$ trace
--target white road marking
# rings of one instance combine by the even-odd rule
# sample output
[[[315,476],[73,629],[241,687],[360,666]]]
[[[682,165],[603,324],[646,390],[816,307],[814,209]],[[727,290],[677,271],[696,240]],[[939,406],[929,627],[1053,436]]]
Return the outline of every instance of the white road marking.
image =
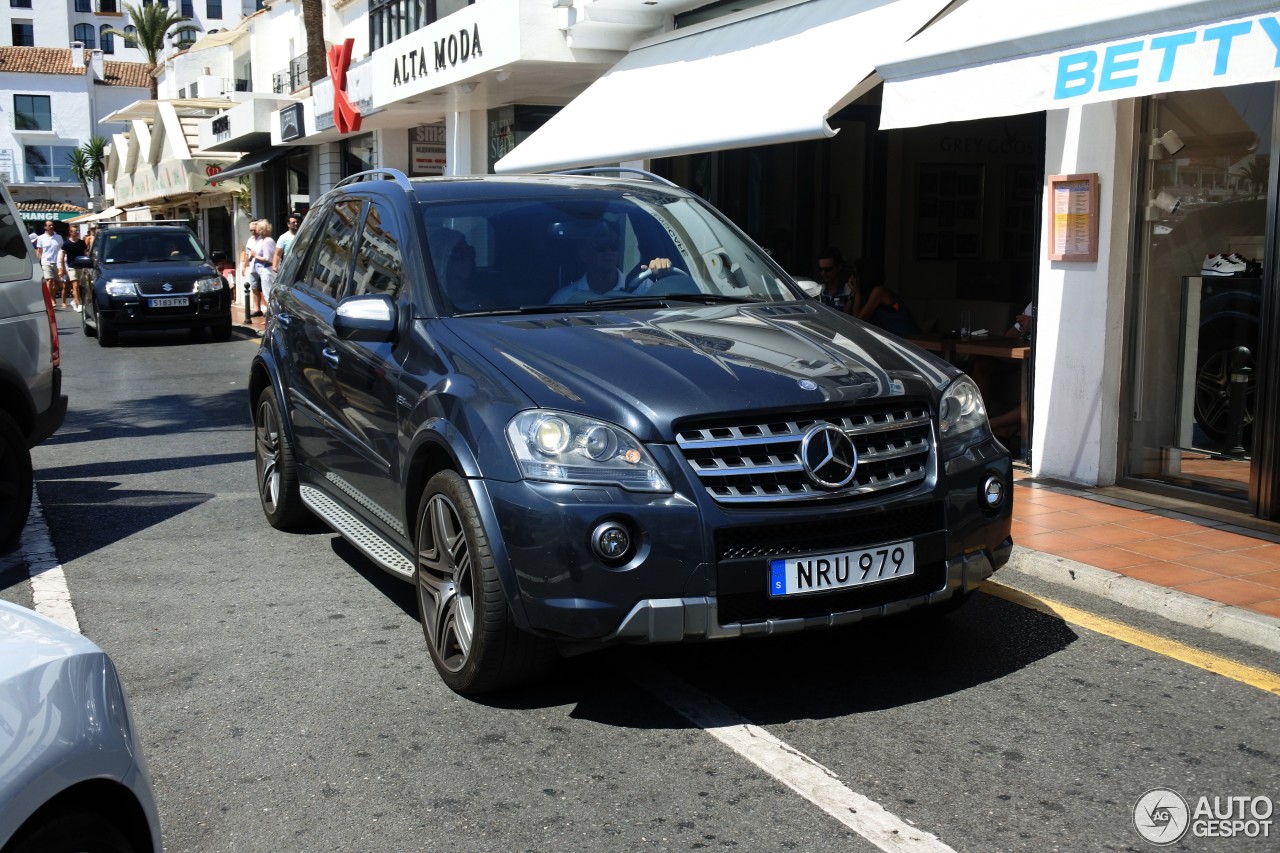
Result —
[[[736,752],[882,850],[912,853],[942,853],[953,850],[934,835],[915,827],[894,815],[872,800],[849,789],[828,768],[743,718],[731,709],[669,674],[652,671],[636,678],[637,682],[656,697]]]
[[[32,589],[34,609],[41,614],[58,622],[69,629],[80,632],[78,620],[72,604],[66,578],[51,539],[38,494],[33,490],[31,513],[20,539],[20,551],[25,559]]]

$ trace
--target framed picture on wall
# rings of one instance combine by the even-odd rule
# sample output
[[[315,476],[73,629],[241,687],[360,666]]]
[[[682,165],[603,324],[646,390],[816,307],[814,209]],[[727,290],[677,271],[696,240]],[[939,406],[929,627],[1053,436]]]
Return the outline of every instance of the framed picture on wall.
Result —
[[[917,259],[977,258],[982,254],[984,167],[980,164],[941,164],[921,163],[918,168],[917,180],[915,241]]]

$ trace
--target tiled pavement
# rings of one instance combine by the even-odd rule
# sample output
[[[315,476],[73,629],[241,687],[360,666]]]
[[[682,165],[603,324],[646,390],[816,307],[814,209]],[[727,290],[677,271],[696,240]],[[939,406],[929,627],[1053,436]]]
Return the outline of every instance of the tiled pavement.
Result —
[[[1280,618],[1280,526],[1250,519],[1230,518],[1219,512],[1202,514],[1194,505],[1179,505],[1134,494],[1117,497],[1114,493],[1034,480],[1024,475],[1015,485],[1013,534],[1015,545],[1108,571],[1143,582],[1267,616]]]

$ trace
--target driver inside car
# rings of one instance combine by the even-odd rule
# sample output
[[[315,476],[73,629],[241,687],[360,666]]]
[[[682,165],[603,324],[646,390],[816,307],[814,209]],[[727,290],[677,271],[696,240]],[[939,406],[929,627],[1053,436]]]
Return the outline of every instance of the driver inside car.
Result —
[[[602,223],[592,229],[579,247],[578,256],[584,272],[581,277],[556,291],[547,301],[552,304],[579,302],[608,294],[625,295],[644,295],[655,280],[668,274],[676,269],[669,258],[655,258],[641,266],[641,273],[629,283],[617,264],[620,256],[618,235],[611,227]]]

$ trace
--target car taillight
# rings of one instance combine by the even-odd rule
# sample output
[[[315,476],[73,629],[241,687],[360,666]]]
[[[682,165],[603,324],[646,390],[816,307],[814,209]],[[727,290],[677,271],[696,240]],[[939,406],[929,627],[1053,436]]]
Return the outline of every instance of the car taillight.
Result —
[[[51,362],[54,367],[60,367],[60,345],[53,297],[46,280],[43,285],[43,293],[47,315],[50,327],[51,341]]]

